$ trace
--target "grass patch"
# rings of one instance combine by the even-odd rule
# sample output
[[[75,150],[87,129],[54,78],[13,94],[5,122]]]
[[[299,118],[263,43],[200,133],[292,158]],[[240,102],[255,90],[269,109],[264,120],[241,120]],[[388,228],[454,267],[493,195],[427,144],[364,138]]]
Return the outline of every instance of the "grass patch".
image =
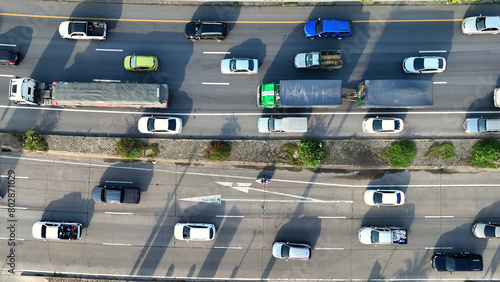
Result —
[[[298,3],[285,3],[284,6],[293,6],[293,7],[298,5],[296,4]]]
[[[272,157],[278,161],[286,163],[293,166],[297,168],[302,168],[303,164],[298,160],[298,157],[297,152],[298,146],[293,144],[285,144],[280,147],[278,154]]]
[[[432,145],[431,146],[425,156],[426,158],[441,159],[451,159],[455,158],[455,154],[453,145],[449,143],[439,143],[437,142]]]
[[[470,163],[474,166],[482,168],[498,168],[500,164],[500,144],[497,140],[493,139],[487,139],[476,142],[472,149],[472,155],[470,161]]]
[[[42,136],[37,132],[32,130],[28,130],[22,137],[20,141],[22,142],[22,147],[27,150],[30,154],[31,153],[38,151],[47,151],[48,147],[48,146],[44,137]]]
[[[416,157],[417,151],[415,143],[406,139],[401,140],[403,141],[394,142],[389,148],[386,148],[378,155],[382,158],[389,160],[391,167],[401,167],[403,168],[411,166],[414,158]]]
[[[208,149],[206,152],[206,156],[209,160],[216,161],[223,161],[229,158],[231,151],[230,144],[226,142],[222,141],[211,141]]]

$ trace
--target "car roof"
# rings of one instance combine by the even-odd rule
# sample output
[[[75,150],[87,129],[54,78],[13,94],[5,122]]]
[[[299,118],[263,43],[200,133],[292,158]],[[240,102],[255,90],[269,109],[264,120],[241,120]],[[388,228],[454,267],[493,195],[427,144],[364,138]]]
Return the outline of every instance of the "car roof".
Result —
[[[497,27],[497,28],[500,27],[500,17],[496,16],[489,16],[491,17],[486,17],[485,22],[485,24],[486,28]]]
[[[306,259],[310,257],[310,248],[306,246],[300,246],[293,244],[287,244],[291,247],[290,248],[289,254],[290,258],[297,258]]]

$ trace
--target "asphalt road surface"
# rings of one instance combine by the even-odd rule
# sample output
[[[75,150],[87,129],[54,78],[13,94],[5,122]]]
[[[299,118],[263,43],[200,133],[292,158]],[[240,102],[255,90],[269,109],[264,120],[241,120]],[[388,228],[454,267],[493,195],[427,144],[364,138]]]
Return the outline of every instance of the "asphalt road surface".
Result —
[[[267,135],[257,133],[257,119],[263,115],[309,116],[309,132],[304,136],[328,139],[354,137],[363,138],[386,138],[387,135],[367,135],[361,131],[361,120],[367,116],[395,116],[405,119],[405,132],[395,137],[416,138],[467,138],[462,127],[465,118],[471,116],[495,116],[498,111],[492,104],[493,89],[499,86],[498,78],[499,36],[465,36],[460,29],[461,19],[468,16],[500,14],[500,8],[495,5],[425,6],[383,6],[251,7],[131,5],[32,1],[25,0],[6,3],[0,12],[0,46],[20,51],[23,59],[18,67],[0,70],[0,114],[0,131],[21,132],[31,128],[45,133],[97,136],[142,136],[136,128],[139,116],[153,113],[180,116],[184,122],[183,132],[174,138],[221,138],[228,139],[285,138],[290,139],[303,137],[296,134]],[[262,83],[276,82],[283,79],[341,79],[345,90],[353,89],[365,79],[426,79],[434,81],[434,105],[420,110],[360,110],[355,102],[344,101],[342,106],[332,109],[262,110],[256,106],[256,89]],[[8,101],[8,83],[13,76],[31,77],[43,82],[62,81],[76,81],[87,82],[97,79],[144,83],[168,83],[170,87],[169,109],[144,112],[136,109],[85,108],[73,109],[30,107],[17,106]],[[60,38],[57,29],[60,22],[69,18],[85,18],[105,20],[110,28],[108,38],[101,42],[71,41]],[[342,40],[330,39],[306,40],[303,35],[303,22],[319,18],[352,19],[353,36]],[[343,49],[344,68],[338,70],[326,71],[296,70],[292,64],[296,53],[326,49]],[[230,31],[227,39],[222,42],[189,42],[183,34],[185,23],[193,19],[228,21]],[[416,75],[403,73],[401,65],[405,57],[421,55],[437,55],[445,57],[448,63],[445,73]],[[257,58],[259,62],[259,74],[250,76],[221,75],[220,60],[233,57]],[[135,73],[124,71],[122,58],[133,53],[158,56],[159,72]]]
[[[6,227],[0,229],[0,254],[5,258],[11,251],[7,244],[12,232],[7,226],[14,224],[16,274],[53,273],[93,275],[101,277],[141,277],[146,280],[152,277],[240,279],[288,279],[330,281],[349,279],[393,279],[419,281],[446,279],[500,279],[497,269],[499,263],[500,241],[475,238],[471,231],[472,223],[480,221],[499,222],[499,175],[494,172],[428,171],[324,171],[320,173],[290,171],[267,167],[266,171],[255,167],[240,168],[220,165],[186,166],[171,164],[107,164],[98,160],[54,159],[36,156],[26,159],[3,154],[0,172],[0,192],[7,197],[0,201],[0,219]],[[484,272],[437,273],[430,266],[431,255],[438,252],[465,252],[481,254],[484,258]],[[77,241],[46,241],[34,239],[31,233],[32,223],[41,220],[83,222],[83,237]],[[361,245],[356,236],[361,226],[399,226],[409,229],[408,245]],[[143,191],[139,205],[93,203],[90,193],[96,184],[111,184],[138,187]],[[214,223],[217,230],[215,240],[207,242],[183,242],[173,238],[173,227],[178,222]],[[406,204],[399,207],[369,207],[363,203],[363,191],[381,187],[397,187],[406,193]],[[276,241],[305,242],[313,247],[311,261],[288,261],[273,259],[270,246]],[[266,187],[256,183],[254,178],[264,173],[273,180]],[[15,182],[11,176],[11,195],[6,194],[9,184],[8,175],[15,173]],[[7,206],[10,199],[15,199],[14,216]],[[8,275],[8,260],[2,265],[2,275]]]

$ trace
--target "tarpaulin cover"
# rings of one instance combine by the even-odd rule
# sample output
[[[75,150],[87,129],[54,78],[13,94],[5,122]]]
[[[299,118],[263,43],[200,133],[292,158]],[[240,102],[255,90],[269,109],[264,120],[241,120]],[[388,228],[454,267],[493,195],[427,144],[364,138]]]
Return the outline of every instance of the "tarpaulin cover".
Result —
[[[365,80],[365,87],[366,95],[364,107],[396,107],[400,108],[421,107],[429,106],[433,105],[433,82],[430,80]]]
[[[168,86],[165,84],[150,84],[128,83],[120,83],[98,82],[87,83],[73,82],[61,82],[53,84],[53,105],[95,106],[110,107],[167,107],[168,99]]]
[[[341,95],[341,80],[282,80],[280,83],[280,91],[281,107],[335,107],[340,106],[342,102]]]

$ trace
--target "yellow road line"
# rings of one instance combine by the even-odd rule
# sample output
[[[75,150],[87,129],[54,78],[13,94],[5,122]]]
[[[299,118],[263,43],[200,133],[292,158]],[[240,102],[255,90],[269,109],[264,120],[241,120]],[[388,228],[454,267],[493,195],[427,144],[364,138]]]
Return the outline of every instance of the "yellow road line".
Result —
[[[0,16],[24,17],[39,18],[67,19],[90,20],[112,21],[133,22],[149,22],[172,23],[187,23],[191,20],[165,20],[143,19],[127,19],[105,18],[74,17],[60,16],[38,15],[22,14],[4,13],[0,13]],[[462,21],[462,19],[418,19],[414,20],[353,20],[352,23],[384,23],[407,22],[453,22]],[[224,22],[229,23],[260,24],[298,24],[305,23],[308,21],[226,21]]]

